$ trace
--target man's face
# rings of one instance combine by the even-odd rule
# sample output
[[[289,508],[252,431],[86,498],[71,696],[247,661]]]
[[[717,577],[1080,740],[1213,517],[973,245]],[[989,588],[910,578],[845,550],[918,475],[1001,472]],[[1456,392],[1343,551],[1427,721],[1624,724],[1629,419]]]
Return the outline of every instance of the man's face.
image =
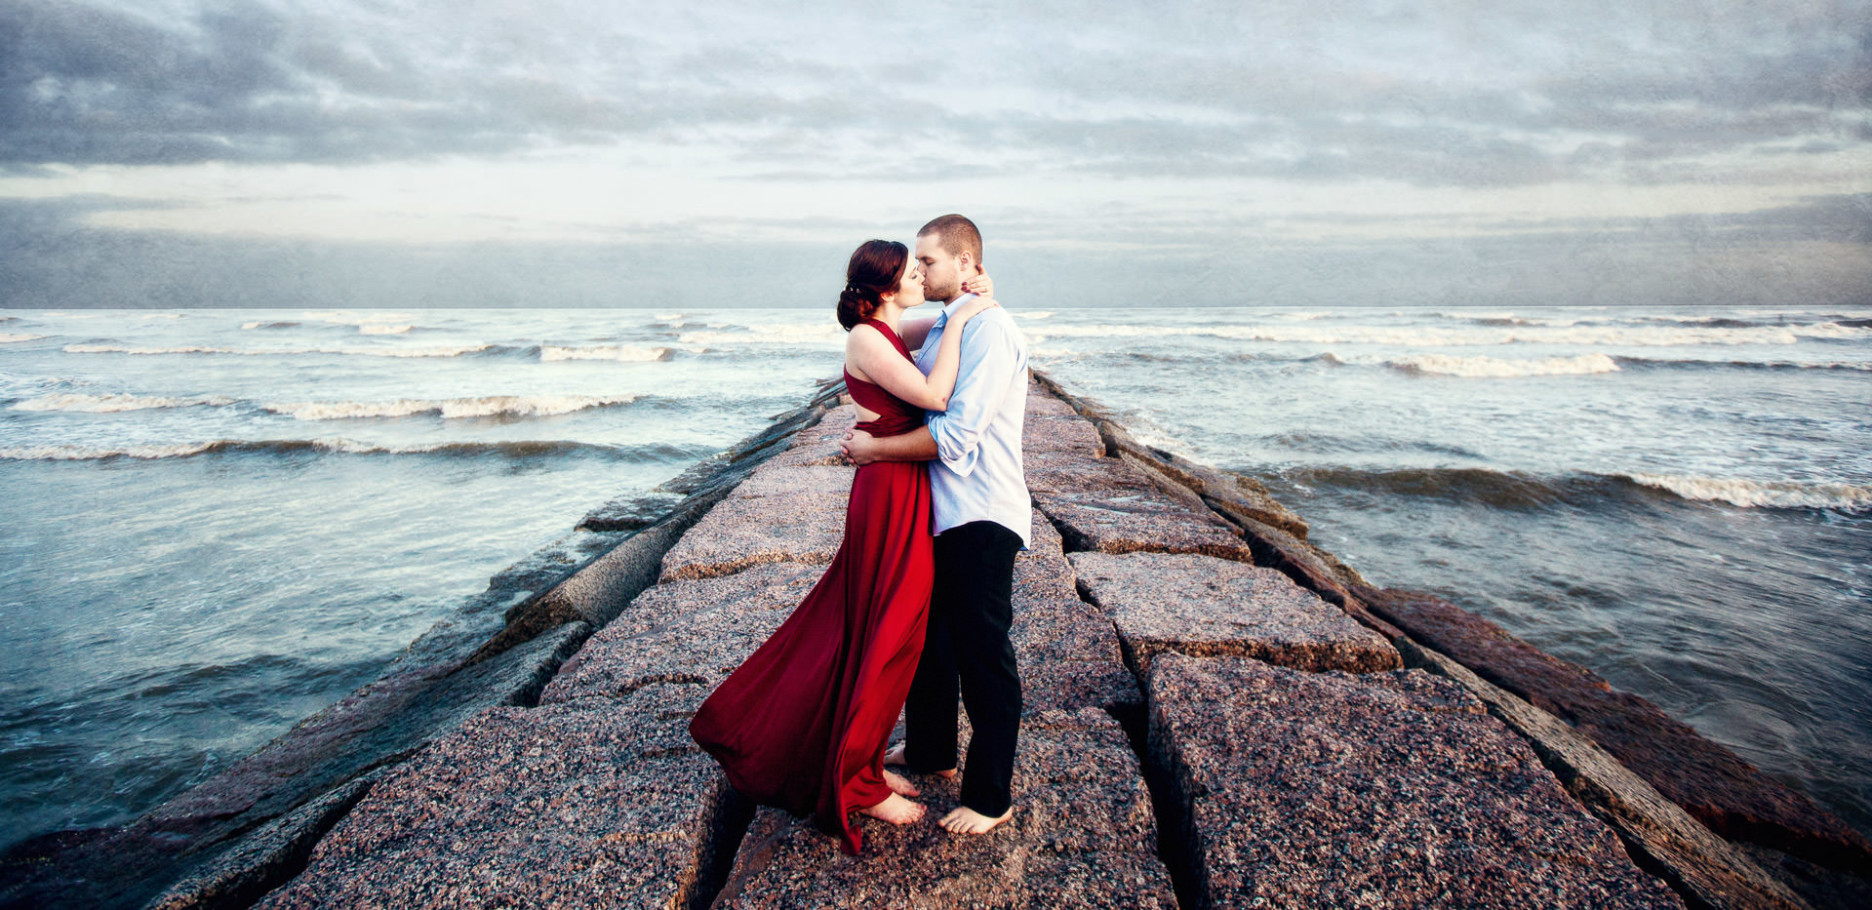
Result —
[[[961,259],[943,249],[936,234],[925,234],[917,238],[915,256],[922,269],[924,294],[927,299],[948,302],[961,294]]]

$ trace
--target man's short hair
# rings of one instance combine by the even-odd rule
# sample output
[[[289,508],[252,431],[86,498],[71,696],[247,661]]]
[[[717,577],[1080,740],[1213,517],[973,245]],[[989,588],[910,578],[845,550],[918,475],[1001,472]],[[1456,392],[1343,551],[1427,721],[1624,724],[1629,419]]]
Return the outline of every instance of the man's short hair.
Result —
[[[959,256],[965,251],[971,253],[976,267],[982,266],[982,239],[979,230],[971,220],[959,214],[946,214],[931,220],[919,230],[917,237],[934,234],[940,246],[952,256]]]

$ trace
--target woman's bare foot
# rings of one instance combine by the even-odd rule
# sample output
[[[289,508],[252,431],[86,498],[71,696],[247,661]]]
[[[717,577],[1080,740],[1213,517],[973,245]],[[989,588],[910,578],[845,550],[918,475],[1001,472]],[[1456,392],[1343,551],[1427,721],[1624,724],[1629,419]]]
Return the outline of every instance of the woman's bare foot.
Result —
[[[977,835],[985,833],[1011,818],[1012,808],[998,817],[988,817],[966,807],[959,807],[942,818],[939,823],[944,828],[954,834],[968,834]]]
[[[888,798],[878,804],[860,809],[861,813],[884,821],[894,825],[903,825],[913,823],[921,819],[926,811],[923,805],[911,801],[893,792]]]
[[[902,742],[889,748],[883,758],[883,764],[888,765],[906,766],[906,746]],[[950,769],[934,772],[936,776],[946,779],[953,778],[956,774],[956,769]]]
[[[915,798],[921,795],[919,790],[905,778],[893,772],[885,770],[882,775],[888,788],[895,794],[909,798]]]

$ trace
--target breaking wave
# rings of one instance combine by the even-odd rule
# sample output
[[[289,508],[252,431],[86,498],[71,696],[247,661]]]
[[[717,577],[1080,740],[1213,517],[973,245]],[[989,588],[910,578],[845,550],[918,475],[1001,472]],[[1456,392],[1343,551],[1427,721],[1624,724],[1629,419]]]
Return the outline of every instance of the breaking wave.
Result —
[[[1776,360],[1755,361],[1739,360],[1667,359],[1658,359],[1620,356],[1614,358],[1618,363],[1628,366],[1654,368],[1725,368],[1779,370],[1838,370],[1872,372],[1872,361],[1798,361]]]
[[[1618,347],[1725,345],[1791,345],[1805,340],[1858,340],[1872,338],[1872,329],[1830,321],[1806,325],[1761,325],[1745,327],[1727,327],[1692,325],[1568,325],[1421,327],[1280,325],[1218,325],[1186,326],[1102,324],[1081,326],[1049,325],[1045,334],[1054,337],[1106,337],[1123,338],[1203,336],[1262,342],[1321,344],[1362,344],[1413,347],[1494,346],[1517,344],[1561,344]]]
[[[410,324],[398,324],[394,325],[376,324],[363,324],[358,326],[359,333],[369,335],[380,335],[407,334],[415,327]]]
[[[1481,503],[1496,508],[1516,510],[1536,509],[1561,502],[1588,506],[1595,501],[1662,495],[1685,501],[1719,503],[1742,508],[1872,510],[1872,487],[1841,483],[1754,480],[1653,474],[1636,472],[1608,474],[1584,473],[1549,476],[1484,468],[1418,468],[1374,470],[1345,467],[1321,467],[1282,472],[1281,478],[1303,487],[1318,485],[1390,495],[1415,496]]]
[[[298,322],[288,321],[273,321],[269,322],[255,321],[242,324],[241,328],[244,330],[267,329],[277,329],[297,327],[302,324]]]
[[[552,416],[589,409],[627,404],[641,399],[640,395],[599,396],[559,395],[555,396],[491,396],[449,399],[404,399],[380,402],[339,401],[335,402],[273,403],[262,405],[266,410],[308,421],[365,418],[399,418],[435,412],[445,419],[463,418]]]
[[[1412,355],[1387,361],[1387,365],[1408,373],[1445,375],[1467,378],[1510,378],[1536,376],[1582,375],[1617,372],[1620,368],[1613,358],[1601,353],[1568,357],[1554,357],[1522,360],[1487,357],[1459,357],[1435,354]]]
[[[64,346],[63,350],[68,353],[92,354],[119,353],[136,355],[210,354],[248,356],[337,355],[407,358],[455,357],[489,350],[494,346],[486,344],[419,347],[360,347],[314,348],[247,349],[204,346],[150,347],[115,344],[72,344]]]
[[[413,455],[475,458],[493,457],[526,458],[577,456],[634,462],[684,462],[711,454],[711,450],[660,443],[631,446],[615,446],[569,441],[464,442],[403,446],[377,445],[339,438],[323,439],[231,440],[165,445],[133,445],[113,447],[62,445],[0,447],[0,460],[67,461],[125,459],[152,460],[226,454],[267,454],[326,453],[357,455]]]
[[[783,325],[748,328],[737,331],[708,331],[683,333],[678,338],[680,343],[692,345],[729,344],[761,344],[784,345],[807,343],[830,343],[842,340],[846,333],[837,323],[830,322],[825,325]]]
[[[53,393],[17,402],[9,409],[20,411],[62,411],[106,413],[202,406],[217,407],[233,404],[235,400],[224,396],[180,397],[137,396],[117,393],[98,395],[75,393]]]
[[[672,355],[671,349],[666,347],[592,346],[562,346],[542,345],[539,350],[539,359],[543,362],[578,360],[595,360],[629,362],[668,361]]]
[[[1794,508],[1857,510],[1872,508],[1872,487],[1837,483],[1766,482],[1737,479],[1634,473],[1620,475],[1646,487],[1665,491],[1686,500],[1723,503],[1745,508]]]
[[[49,336],[41,334],[21,333],[0,333],[0,343],[12,343],[32,341],[42,339]]]

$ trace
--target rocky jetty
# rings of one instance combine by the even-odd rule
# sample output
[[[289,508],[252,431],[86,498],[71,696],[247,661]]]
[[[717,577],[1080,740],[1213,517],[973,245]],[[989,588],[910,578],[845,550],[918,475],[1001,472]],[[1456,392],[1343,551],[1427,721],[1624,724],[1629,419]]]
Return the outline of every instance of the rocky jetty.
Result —
[[[836,455],[853,412],[823,398],[714,466],[671,486],[662,518],[629,506],[595,512],[590,526],[631,536],[509,609],[498,633],[449,663],[364,690],[350,701],[398,706],[365,713],[343,705],[312,720],[294,751],[346,756],[339,762],[288,761],[271,745],[238,780],[275,782],[189,793],[158,817],[247,820],[213,855],[119,905],[172,907],[1144,907],[1640,907],[1783,908],[1849,906],[1862,839],[1812,805],[1731,792],[1765,784],[1719,760],[1727,753],[1685,728],[1661,740],[1704,783],[1680,787],[1631,746],[1646,704],[1437,600],[1376,587],[1307,540],[1308,527],[1252,481],[1142,446],[1098,410],[1038,377],[1030,392],[1025,457],[1036,508],[1031,547],[1016,560],[1013,638],[1026,690],[1013,819],[986,837],[951,837],[932,821],[957,803],[955,781],[916,776],[933,816],[901,829],[864,818],[866,854],[849,858],[809,821],[745,803],[685,732],[699,701],[773,631],[816,581],[838,545],[851,470]],[[29,905],[48,882],[81,880],[73,856],[104,866],[96,845],[153,831],[134,825],[63,853],[40,845],[41,866],[1,899]],[[458,689],[415,735],[378,732],[406,706]]]

